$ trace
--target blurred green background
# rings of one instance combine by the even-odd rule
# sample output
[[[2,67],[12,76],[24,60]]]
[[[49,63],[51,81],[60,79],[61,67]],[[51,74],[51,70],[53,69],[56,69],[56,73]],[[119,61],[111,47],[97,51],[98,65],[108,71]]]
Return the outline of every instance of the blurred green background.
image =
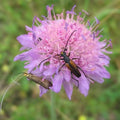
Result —
[[[24,62],[18,61],[14,63],[13,59],[16,55],[20,53],[19,50],[21,46],[15,38],[21,34],[25,34],[26,33],[25,29],[25,25],[32,26],[32,20],[35,15],[41,18],[41,15],[47,15],[46,9],[46,5],[50,5],[54,4],[54,9],[56,13],[60,13],[63,9],[66,10],[70,10],[75,3],[77,6],[75,10],[77,12],[81,11],[82,9],[87,10],[90,14],[88,18],[91,20],[96,16],[101,22],[99,29],[104,28],[103,34],[104,38],[112,39],[113,47],[113,54],[110,55],[111,61],[110,66],[111,67],[107,68],[111,75],[111,79],[106,80],[102,85],[97,83],[91,86],[88,97],[85,97],[79,93],[79,91],[75,87],[72,97],[71,102],[67,97],[64,90],[59,93],[53,93],[49,92],[40,98],[39,95],[39,91],[38,86],[34,83],[29,81],[24,78],[20,81],[20,85],[14,85],[8,92],[5,98],[3,105],[3,109],[0,113],[0,120],[56,120],[116,120],[120,120],[120,39],[120,0],[33,0],[35,1],[29,0],[0,0],[0,97],[1,97],[6,88],[10,85],[12,80],[16,79],[17,76],[24,71]]]

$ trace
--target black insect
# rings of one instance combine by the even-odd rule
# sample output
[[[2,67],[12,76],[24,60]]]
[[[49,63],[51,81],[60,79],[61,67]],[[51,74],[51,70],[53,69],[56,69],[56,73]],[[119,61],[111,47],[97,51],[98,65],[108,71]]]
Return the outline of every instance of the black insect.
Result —
[[[37,40],[40,41],[43,39],[39,37]]]
[[[64,60],[65,63],[59,68],[61,69],[65,64],[66,66],[71,72],[72,73],[77,77],[79,78],[81,75],[81,74],[78,69],[78,67],[73,60],[69,58],[70,54],[68,55],[67,56],[65,51],[64,51],[62,52],[61,52],[60,56],[62,57],[61,60]]]
[[[77,59],[78,58],[74,58],[70,59],[69,56],[70,58],[70,52],[68,55],[66,54],[67,48],[68,43],[71,37],[76,30],[74,30],[69,37],[65,46],[64,50],[59,54],[56,55],[59,56],[60,56],[60,60],[63,60],[65,63],[60,67],[59,72],[61,70],[64,65],[70,70],[72,74],[73,74],[77,77],[79,78],[81,75],[80,71],[79,73],[79,68],[75,63],[73,60],[73,59]],[[78,82],[78,80],[76,80],[76,79],[72,77],[72,78]],[[78,85],[79,85],[79,84],[78,83]]]
[[[52,83],[49,81],[45,79],[44,80],[43,82],[42,77],[39,77],[34,75],[30,73],[26,73],[25,71],[24,76],[38,84],[42,86],[47,89],[49,89],[49,87],[52,87]]]
[[[80,70],[88,80],[92,83],[94,83],[93,80],[93,79],[86,75],[84,71],[78,66],[77,66],[73,60],[73,59],[77,59],[79,58],[74,58],[70,59],[69,56],[70,58],[70,52],[68,55],[66,54],[67,48],[68,43],[71,37],[76,30],[74,30],[71,34],[67,41],[67,42],[63,51],[59,54],[56,55],[59,56],[60,56],[60,60],[63,60],[65,63],[60,67],[59,72],[64,65],[71,71],[71,74],[74,74],[77,78],[81,77],[81,73],[78,71]],[[77,80],[74,78],[73,77],[73,76],[71,77],[78,82],[78,86],[79,88],[79,84],[78,80]]]

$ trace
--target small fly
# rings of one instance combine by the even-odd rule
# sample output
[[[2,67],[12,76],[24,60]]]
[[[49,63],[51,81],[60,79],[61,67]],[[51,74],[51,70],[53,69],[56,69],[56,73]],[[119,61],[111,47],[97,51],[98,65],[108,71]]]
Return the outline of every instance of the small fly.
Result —
[[[25,71],[24,76],[38,84],[42,86],[47,89],[49,89],[49,87],[52,87],[52,83],[49,81],[45,79],[43,80],[42,81],[42,77],[39,77],[30,73],[26,73]]]

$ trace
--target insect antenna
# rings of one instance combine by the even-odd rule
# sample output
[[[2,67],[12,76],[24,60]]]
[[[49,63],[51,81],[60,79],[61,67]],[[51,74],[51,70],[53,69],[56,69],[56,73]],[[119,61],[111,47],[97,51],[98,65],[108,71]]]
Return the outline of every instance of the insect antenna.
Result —
[[[67,49],[67,46],[70,39],[74,32],[78,30],[74,30],[69,37],[65,46],[64,51],[64,53]]]
[[[51,56],[41,61],[38,66],[40,66],[42,63],[50,58],[51,58]]]
[[[23,74],[19,74],[16,78],[16,79],[12,81],[12,82],[6,89],[2,96],[2,98],[0,104],[0,110],[2,110],[2,107],[4,99],[6,95],[10,88],[16,84],[18,84],[17,81],[18,83],[19,79],[20,81],[23,76]]]

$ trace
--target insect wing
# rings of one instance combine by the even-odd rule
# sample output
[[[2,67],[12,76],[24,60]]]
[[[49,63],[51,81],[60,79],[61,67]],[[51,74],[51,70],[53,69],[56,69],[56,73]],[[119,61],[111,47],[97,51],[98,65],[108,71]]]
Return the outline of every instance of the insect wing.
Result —
[[[29,79],[42,86],[47,89],[49,89],[49,87],[52,87],[52,83],[49,81],[45,79],[43,80],[42,81],[42,77],[39,77],[32,74],[26,73],[24,73],[24,77],[25,76]]]
[[[69,63],[66,63],[66,65],[71,71],[75,76],[80,77],[81,75],[81,74],[78,69],[76,64],[75,64],[71,59]]]

